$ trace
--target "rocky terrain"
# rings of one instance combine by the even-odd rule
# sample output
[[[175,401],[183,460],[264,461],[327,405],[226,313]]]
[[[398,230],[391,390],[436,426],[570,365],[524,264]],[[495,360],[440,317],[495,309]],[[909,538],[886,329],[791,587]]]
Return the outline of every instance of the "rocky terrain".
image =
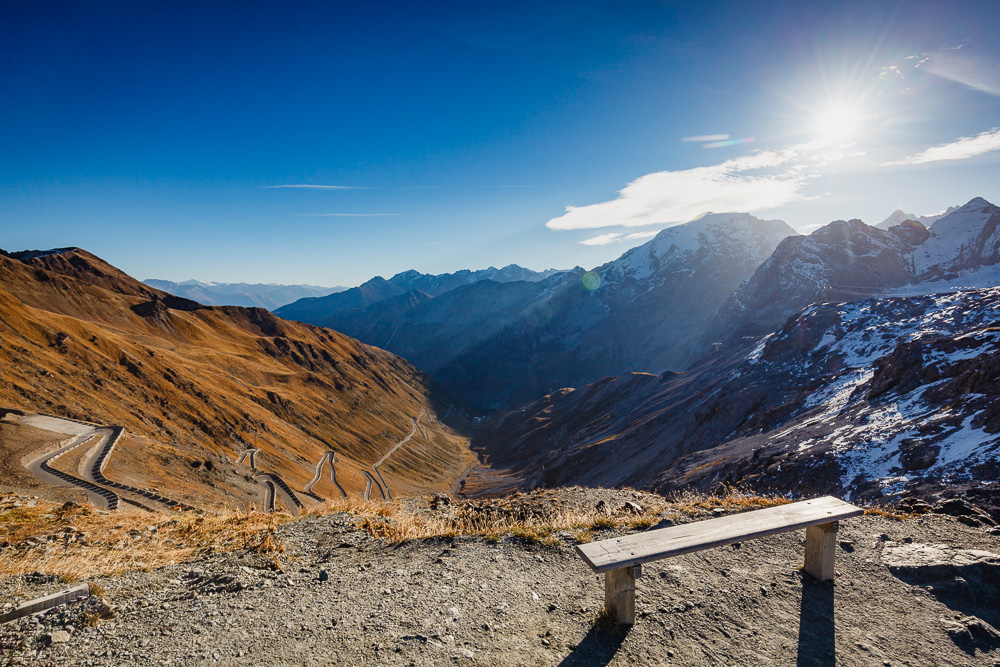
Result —
[[[0,646],[7,664],[165,664],[610,665],[650,664],[703,665],[995,665],[1000,663],[1000,622],[994,602],[1000,585],[1000,536],[934,512],[903,519],[873,514],[843,522],[838,536],[836,581],[820,584],[800,572],[804,539],[801,530],[648,564],[637,584],[637,625],[623,633],[600,622],[604,583],[573,552],[581,533],[557,530],[542,542],[506,535],[490,538],[474,535],[386,541],[360,528],[356,514],[334,513],[279,525],[274,535],[284,553],[236,550],[142,572],[89,578],[99,596],[0,626]],[[627,491],[568,489],[517,497],[492,505],[499,510],[543,517],[600,505],[610,517],[591,533],[594,540],[621,534],[631,503],[669,523],[694,521],[741,509],[721,499],[672,504],[653,495]],[[45,574],[29,572],[0,579],[0,589],[10,604],[66,587]],[[461,515],[470,509],[438,498],[432,502],[411,500],[409,512],[424,515]]]

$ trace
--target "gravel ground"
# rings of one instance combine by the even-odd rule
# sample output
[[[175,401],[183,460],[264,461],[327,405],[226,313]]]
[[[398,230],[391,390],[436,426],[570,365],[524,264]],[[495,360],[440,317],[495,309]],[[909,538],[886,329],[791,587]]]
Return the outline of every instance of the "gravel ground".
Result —
[[[838,536],[837,583],[818,584],[800,572],[804,530],[649,564],[637,584],[637,624],[626,633],[603,632],[595,622],[603,603],[603,581],[580,561],[569,533],[560,535],[560,546],[533,545],[505,537],[495,544],[481,538],[432,539],[392,545],[367,536],[348,515],[338,514],[281,525],[283,570],[275,570],[271,559],[248,551],[212,556],[196,562],[96,580],[104,595],[0,627],[0,641],[8,664],[328,665],[633,665],[1000,665],[997,600],[1000,573],[990,570],[978,581],[953,577],[919,585],[891,574],[882,557],[892,545],[934,543],[1000,553],[1000,536],[961,524],[952,517],[931,515],[900,522],[872,515],[845,521]],[[0,594],[51,593],[57,582],[0,579]],[[603,492],[620,502],[638,497],[626,492]],[[608,529],[595,535],[599,540],[616,534]]]

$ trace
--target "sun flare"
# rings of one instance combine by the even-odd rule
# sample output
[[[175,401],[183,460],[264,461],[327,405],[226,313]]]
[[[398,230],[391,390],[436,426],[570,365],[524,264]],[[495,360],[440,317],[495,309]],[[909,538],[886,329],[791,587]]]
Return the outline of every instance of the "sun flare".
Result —
[[[862,117],[857,107],[845,104],[840,104],[828,107],[817,113],[814,124],[814,132],[818,140],[825,144],[829,144],[850,141],[856,137],[860,129]]]

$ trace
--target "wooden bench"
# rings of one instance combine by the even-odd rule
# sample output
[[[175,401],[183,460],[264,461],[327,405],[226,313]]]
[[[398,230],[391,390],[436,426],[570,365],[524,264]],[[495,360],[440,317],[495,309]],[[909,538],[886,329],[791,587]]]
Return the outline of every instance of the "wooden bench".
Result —
[[[805,571],[820,581],[833,580],[837,521],[862,515],[864,510],[833,497],[828,496],[820,498],[697,522],[648,531],[631,535],[578,545],[577,552],[594,571],[605,574],[605,613],[616,618],[621,625],[633,625],[635,616],[635,578],[641,575],[641,567],[644,563],[802,528],[806,528]]]

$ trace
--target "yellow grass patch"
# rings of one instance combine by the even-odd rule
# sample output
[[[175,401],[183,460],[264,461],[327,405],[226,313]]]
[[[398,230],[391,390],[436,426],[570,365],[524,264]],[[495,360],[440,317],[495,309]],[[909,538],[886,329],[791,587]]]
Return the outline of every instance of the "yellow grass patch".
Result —
[[[281,553],[284,547],[274,535],[276,525],[291,520],[287,515],[243,514],[193,515],[173,516],[159,513],[137,512],[98,513],[88,507],[70,504],[61,507],[57,504],[38,501],[37,507],[10,509],[0,512],[0,542],[9,545],[0,549],[0,575],[17,575],[35,571],[59,575],[68,582],[98,575],[113,575],[135,570],[146,570],[189,560],[202,555],[250,548],[265,553]]]

